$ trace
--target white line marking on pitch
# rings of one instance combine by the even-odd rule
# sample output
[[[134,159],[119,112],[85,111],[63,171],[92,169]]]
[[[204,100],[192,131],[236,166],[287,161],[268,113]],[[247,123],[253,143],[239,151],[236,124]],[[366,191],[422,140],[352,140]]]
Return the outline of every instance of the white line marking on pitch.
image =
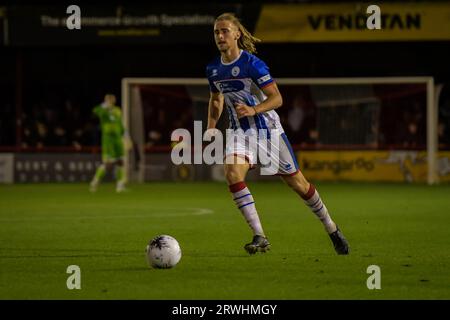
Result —
[[[83,215],[59,216],[57,215],[36,217],[32,216],[27,217],[7,218],[0,218],[0,222],[9,222],[32,221],[51,220],[56,219],[60,220],[89,219],[119,219],[126,218],[130,219],[135,218],[158,218],[163,217],[165,218],[170,217],[193,216],[197,216],[211,214],[215,213],[212,209],[204,208],[189,208],[177,209],[173,208],[167,209],[161,209],[155,210],[154,214],[150,209],[148,214],[133,214],[131,213],[127,215]]]

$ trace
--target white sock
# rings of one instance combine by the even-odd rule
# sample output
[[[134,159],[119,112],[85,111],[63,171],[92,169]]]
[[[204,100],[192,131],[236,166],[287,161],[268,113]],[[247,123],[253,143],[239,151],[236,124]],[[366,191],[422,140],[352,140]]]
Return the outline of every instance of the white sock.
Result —
[[[116,190],[120,190],[121,191],[125,189],[125,182],[122,178],[122,180],[117,181],[116,186]]]
[[[264,234],[260,220],[255,206],[253,197],[244,182],[240,182],[229,186],[233,196],[233,199],[252,230],[254,235],[259,235],[264,236]]]
[[[330,233],[336,231],[336,225],[331,218],[325,205],[322,201],[320,195],[312,184],[310,184],[310,188],[306,195],[302,198],[306,201],[304,202],[319,219],[323,224],[327,232]]]

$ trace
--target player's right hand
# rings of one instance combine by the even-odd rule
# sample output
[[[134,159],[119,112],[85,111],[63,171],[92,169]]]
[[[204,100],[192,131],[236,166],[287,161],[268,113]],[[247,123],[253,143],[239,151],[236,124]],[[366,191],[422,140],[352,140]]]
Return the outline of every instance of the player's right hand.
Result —
[[[250,116],[254,116],[257,114],[255,109],[254,107],[250,107],[244,104],[240,103],[239,103],[235,105],[235,109],[237,113],[239,119],[245,117]]]

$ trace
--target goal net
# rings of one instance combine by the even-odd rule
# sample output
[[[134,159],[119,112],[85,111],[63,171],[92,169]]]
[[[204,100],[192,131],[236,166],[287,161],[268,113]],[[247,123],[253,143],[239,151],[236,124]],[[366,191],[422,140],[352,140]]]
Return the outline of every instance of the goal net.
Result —
[[[382,181],[417,181],[432,184],[438,182],[437,167],[437,110],[433,77],[385,77],[381,78],[315,78],[309,79],[283,78],[276,80],[283,97],[283,106],[277,110],[285,131],[296,153],[301,168],[311,179],[326,180]],[[170,161],[171,141],[171,132],[178,128],[186,128],[193,134],[193,121],[202,121],[204,131],[207,121],[209,89],[206,79],[181,78],[177,79],[147,78],[123,78],[122,83],[122,102],[125,125],[134,141],[134,148],[126,156],[126,166],[129,179],[133,181],[170,180],[175,178],[198,179],[209,179],[215,175],[201,166],[173,166]],[[224,130],[228,125],[225,113],[219,124],[219,129]]]

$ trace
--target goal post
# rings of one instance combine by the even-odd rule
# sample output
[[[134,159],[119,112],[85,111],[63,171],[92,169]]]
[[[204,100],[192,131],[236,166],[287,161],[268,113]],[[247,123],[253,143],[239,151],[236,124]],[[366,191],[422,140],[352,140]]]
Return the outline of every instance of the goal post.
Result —
[[[145,182],[146,158],[146,154],[143,141],[139,144],[139,140],[145,140],[145,133],[135,129],[133,124],[139,121],[132,121],[132,117],[139,118],[142,113],[142,107],[139,102],[139,97],[135,97],[139,94],[139,87],[147,85],[161,85],[165,86],[182,85],[192,85],[207,88],[208,84],[207,79],[197,78],[123,78],[121,84],[123,119],[125,129],[130,135],[134,143],[134,147],[132,151],[125,152],[124,164],[126,175],[128,181]],[[133,159],[136,167],[133,171],[131,163]],[[139,161],[136,163],[136,157],[139,157]]]
[[[281,89],[284,99],[283,86],[309,86],[316,88],[335,87],[324,95],[330,100],[335,100],[333,94],[341,96],[351,92],[352,88],[360,86],[393,85],[421,85],[426,91],[426,109],[425,113],[426,133],[425,145],[427,167],[426,182],[431,185],[438,182],[437,169],[438,135],[437,131],[438,123],[438,102],[436,98],[438,94],[435,86],[433,77],[422,76],[418,77],[363,77],[341,78],[276,78],[277,83]],[[201,101],[205,103],[205,111],[207,106],[209,88],[207,80],[203,78],[122,78],[122,97],[123,119],[126,130],[131,133],[133,138],[140,140],[134,153],[127,152],[125,158],[126,175],[133,181],[145,182],[145,160],[146,154],[144,144],[147,134],[143,128],[135,123],[143,120],[145,106],[139,105],[142,100],[139,96],[144,87],[150,89],[153,85],[159,88],[166,87],[169,91],[171,86],[184,86],[188,87],[187,91],[191,92],[193,88],[201,88],[204,96]],[[137,157],[141,158],[137,169],[131,170],[131,163]],[[325,105],[330,102],[324,98],[321,102]],[[356,100],[362,101],[360,97],[356,96]],[[154,89],[152,94],[159,94]]]

